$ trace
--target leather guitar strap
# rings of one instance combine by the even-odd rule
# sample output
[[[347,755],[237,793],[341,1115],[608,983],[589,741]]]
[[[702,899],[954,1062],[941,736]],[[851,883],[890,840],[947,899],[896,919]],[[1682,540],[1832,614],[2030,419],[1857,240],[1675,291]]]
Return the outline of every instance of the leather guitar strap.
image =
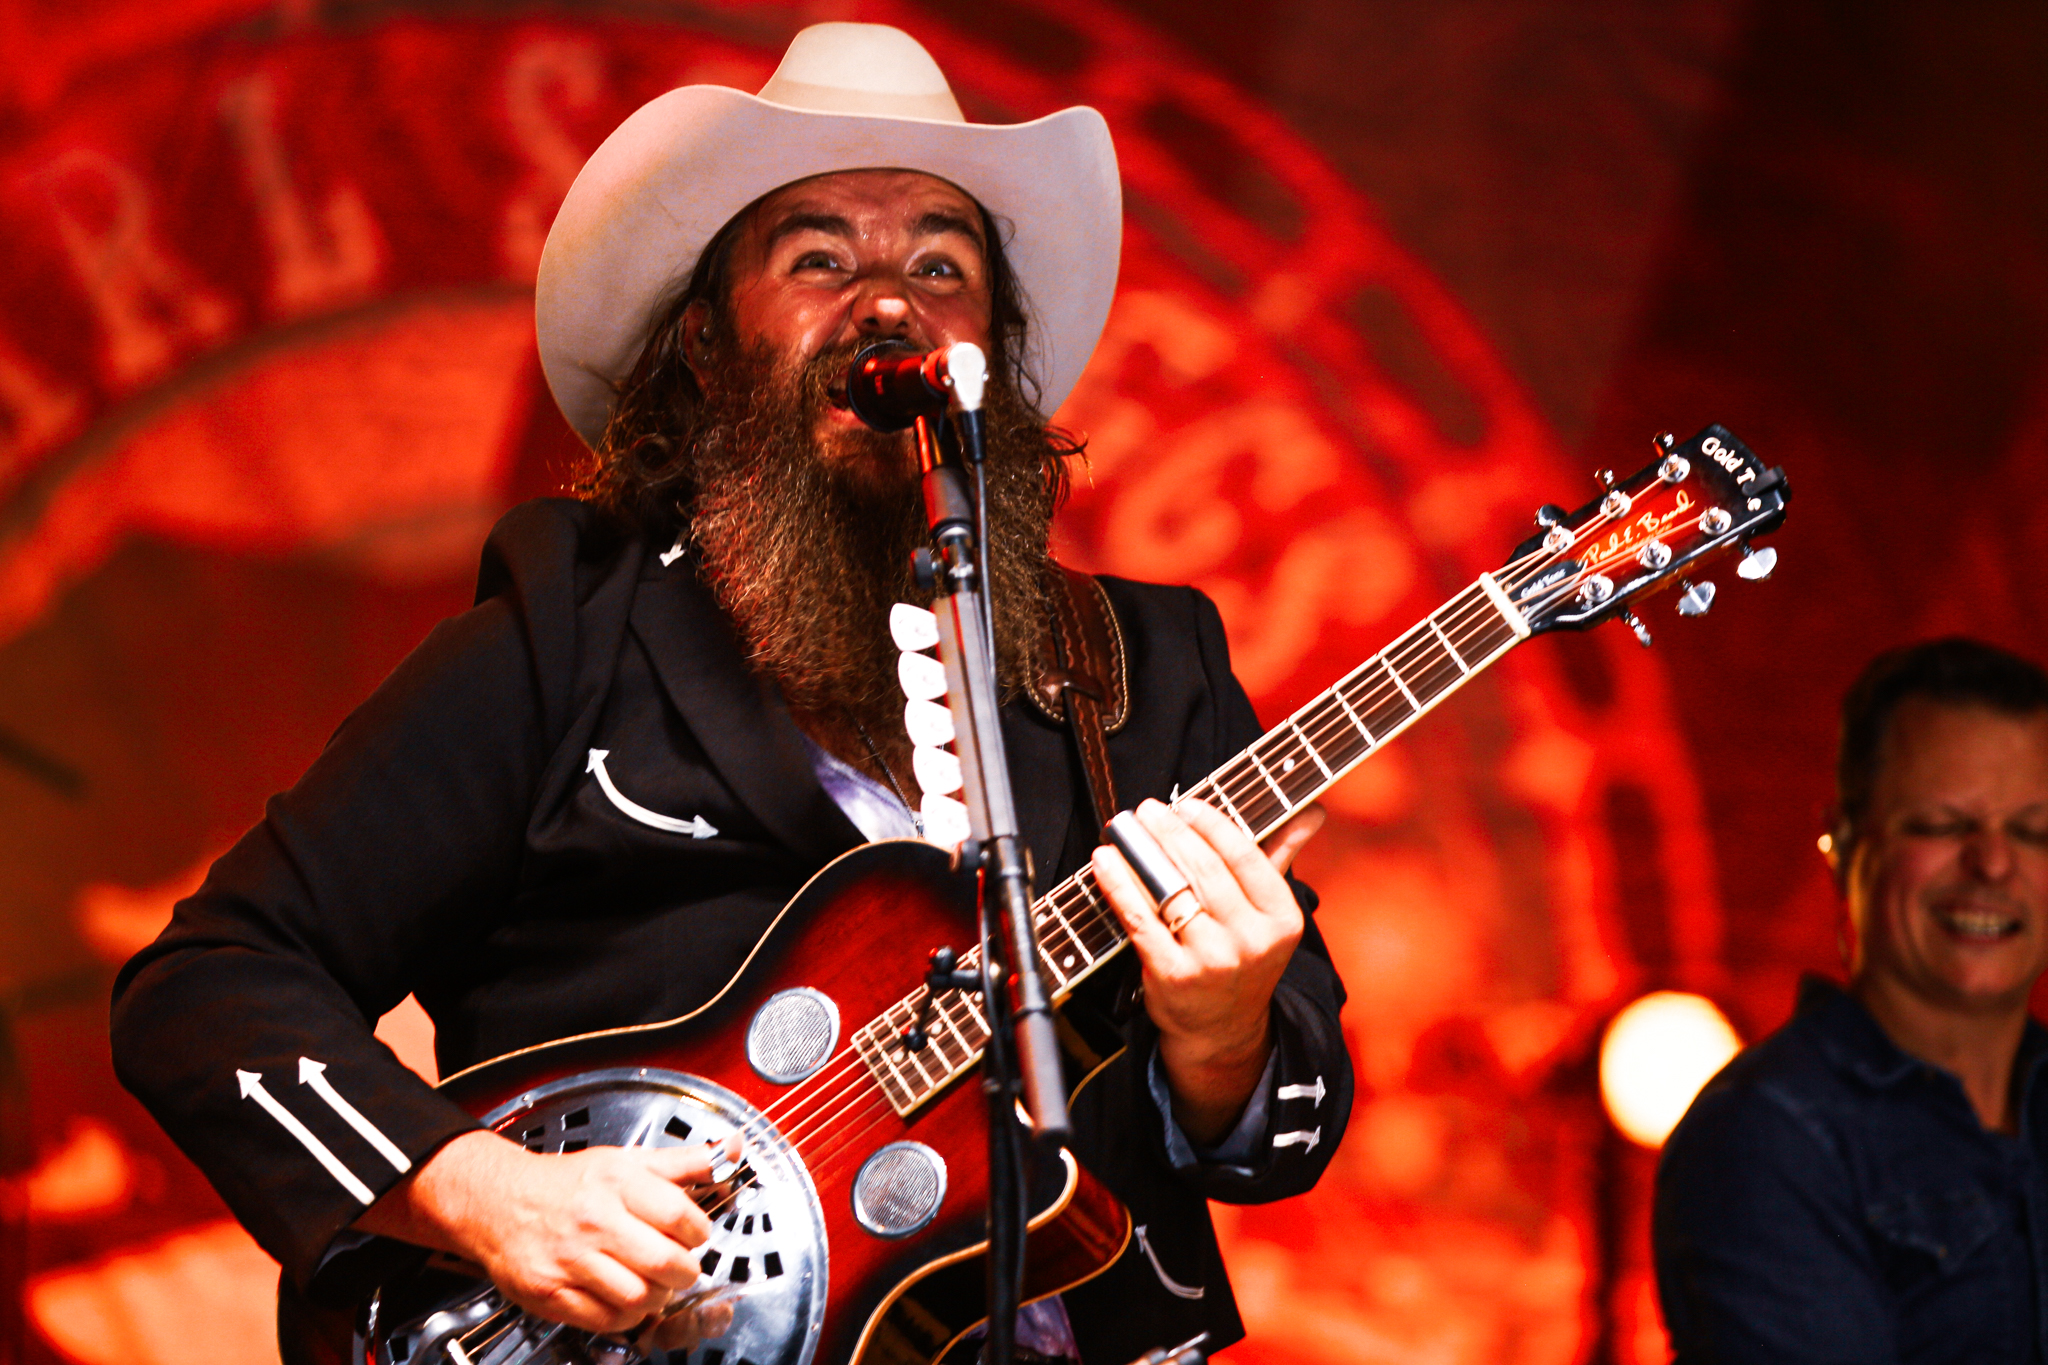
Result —
[[[1106,737],[1120,729],[1128,718],[1129,696],[1123,637],[1108,596],[1094,576],[1053,563],[1048,570],[1046,588],[1049,617],[1035,702],[1048,716],[1066,726],[1085,777],[1097,829],[1119,810]]]

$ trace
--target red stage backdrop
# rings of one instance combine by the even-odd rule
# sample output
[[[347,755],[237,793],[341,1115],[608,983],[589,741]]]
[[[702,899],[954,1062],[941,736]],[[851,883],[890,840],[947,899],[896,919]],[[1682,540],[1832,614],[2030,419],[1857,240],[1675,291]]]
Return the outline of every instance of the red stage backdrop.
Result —
[[[1640,990],[1683,985],[1721,998],[1749,1037],[1782,1019],[1797,969],[1829,966],[1832,920],[1813,848],[1835,695],[1867,653],[1928,629],[1966,629],[2038,652],[2043,590],[2007,567],[2048,535],[2038,496],[2044,444],[2042,170],[1997,98],[2041,51],[2041,24],[1931,34],[1874,6],[1875,57],[1796,6],[1693,3],[1656,22],[1531,3],[1280,4],[1267,13],[1037,0],[974,14],[904,2],[535,5],[225,0],[7,0],[0,170],[0,975],[16,1068],[0,1064],[0,1135],[30,1360],[218,1365],[269,1359],[268,1263],[110,1077],[103,997],[113,969],[435,618],[465,606],[482,533],[515,500],[557,490],[577,453],[533,358],[531,278],[548,222],[585,155],[630,109],[676,83],[761,84],[793,30],[822,17],[901,23],[934,50],[972,119],[1008,122],[1087,102],[1110,119],[1128,202],[1122,286],[1102,347],[1059,419],[1091,438],[1059,547],[1083,567],[1199,585],[1219,602],[1253,700],[1275,720],[1508,553],[1540,502],[1581,502],[1593,467],[1644,463],[1653,431],[1728,421],[1798,489],[1777,579],[1727,587],[1704,622],[1653,614],[1658,653],[1617,630],[1527,645],[1331,794],[1332,826],[1304,863],[1352,997],[1345,1019],[1362,1085],[1350,1136],[1318,1191],[1288,1204],[1217,1212],[1251,1335],[1236,1362],[1662,1360],[1641,1229],[1651,1159],[1607,1131],[1591,1082],[1602,1024]],[[1927,75],[1946,43],[1990,70],[1988,95]],[[424,1067],[422,1019],[403,1012],[383,1032]],[[1891,115],[1855,115],[1865,68],[1886,79]],[[1971,132],[1959,163],[1939,126]]]

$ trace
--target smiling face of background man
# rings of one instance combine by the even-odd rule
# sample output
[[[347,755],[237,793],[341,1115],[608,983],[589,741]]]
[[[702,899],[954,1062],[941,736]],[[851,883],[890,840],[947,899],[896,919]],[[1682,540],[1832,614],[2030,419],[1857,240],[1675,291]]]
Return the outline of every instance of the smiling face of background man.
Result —
[[[2008,715],[1984,707],[1947,705],[1914,697],[1900,704],[1888,727],[1869,807],[1844,876],[1854,937],[1853,991],[1880,1020],[2023,1012],[2032,983],[2048,965],[2048,714]]]

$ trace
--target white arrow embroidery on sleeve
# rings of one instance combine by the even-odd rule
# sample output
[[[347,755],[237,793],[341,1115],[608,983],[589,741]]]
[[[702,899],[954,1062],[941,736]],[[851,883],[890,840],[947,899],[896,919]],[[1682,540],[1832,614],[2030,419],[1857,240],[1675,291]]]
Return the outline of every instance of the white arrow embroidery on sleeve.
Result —
[[[347,1123],[401,1173],[411,1170],[411,1161],[400,1148],[392,1142],[362,1113],[340,1096],[325,1076],[326,1064],[301,1056],[299,1063],[299,1080],[302,1085],[307,1085]]]
[[[236,1073],[244,1099],[252,1098],[291,1135],[354,1197],[365,1206],[374,1200],[373,1192],[345,1166],[327,1146],[264,1089],[262,1074],[238,1069]]]
[[[1320,1127],[1314,1129],[1288,1132],[1277,1134],[1272,1138],[1272,1146],[1277,1149],[1285,1146],[1296,1145],[1302,1147],[1304,1154],[1313,1150],[1319,1141]]]
[[[1326,1092],[1322,1077],[1318,1074],[1313,1085],[1302,1084],[1281,1086],[1276,1089],[1275,1097],[1280,1100],[1312,1098],[1317,1108]]]
[[[588,752],[587,771],[594,774],[603,792],[615,807],[632,819],[652,827],[701,839],[715,837],[719,832],[699,815],[687,821],[660,814],[626,798],[616,787],[605,766],[608,750],[591,748]]]
[[[673,546],[668,550],[657,556],[664,567],[670,566],[685,553],[684,537],[680,534]]]

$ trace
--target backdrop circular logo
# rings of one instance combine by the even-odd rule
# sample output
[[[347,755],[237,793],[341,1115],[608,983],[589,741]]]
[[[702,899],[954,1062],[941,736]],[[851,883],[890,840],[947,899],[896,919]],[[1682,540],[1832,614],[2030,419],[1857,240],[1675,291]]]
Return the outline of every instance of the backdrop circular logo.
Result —
[[[223,21],[193,7],[145,44],[73,49],[0,169],[0,241],[15,265],[0,293],[0,725],[45,772],[35,803],[4,845],[10,884],[31,889],[6,933],[27,973],[61,976],[149,931],[173,888],[242,827],[434,616],[461,608],[484,527],[515,498],[556,488],[578,449],[549,400],[532,351],[531,276],[553,210],[591,147],[638,103],[681,82],[758,87],[809,10],[769,4],[548,16],[383,7],[347,24],[294,23],[291,7]],[[1302,866],[1325,900],[1319,923],[1352,993],[1345,1020],[1362,1084],[1349,1138],[1312,1196],[1217,1214],[1251,1333],[1238,1361],[1575,1360],[1594,1328],[1599,1122],[1583,1078],[1596,1026],[1635,987],[1681,978],[1715,959],[1720,920],[1697,789],[1659,667],[1617,631],[1522,648],[1331,792],[1332,824]],[[911,4],[861,4],[854,17],[902,24],[928,43],[974,120],[1014,121],[1082,102],[1103,110],[1117,140],[1128,204],[1121,288],[1100,349],[1059,419],[1090,441],[1058,534],[1062,556],[1088,569],[1198,585],[1222,608],[1238,673],[1268,721],[1287,714],[1506,556],[1538,504],[1591,493],[1459,304],[1306,142],[1156,32],[1083,0],[1008,7],[973,37]],[[168,1193],[133,1189],[37,1271],[45,1302],[207,1212],[194,1175],[169,1157]],[[70,1101],[134,1151],[155,1150],[107,1079]],[[60,1325],[54,1308],[36,1318],[68,1356],[110,1365],[119,1347]],[[65,1115],[36,1120],[60,1147]]]

